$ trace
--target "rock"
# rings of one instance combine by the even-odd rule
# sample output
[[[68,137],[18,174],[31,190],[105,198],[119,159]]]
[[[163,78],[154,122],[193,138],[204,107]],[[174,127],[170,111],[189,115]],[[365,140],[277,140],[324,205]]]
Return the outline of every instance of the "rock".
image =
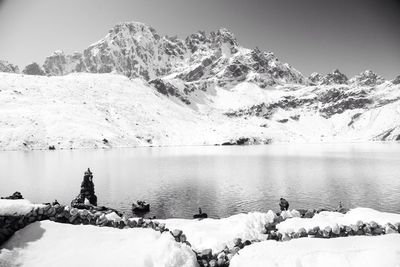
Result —
[[[78,215],[79,212],[78,209],[74,208],[71,208],[70,211],[70,215],[73,216]]]
[[[265,228],[268,234],[270,231],[274,231],[278,230],[276,228],[276,223],[267,223],[265,226]]]
[[[356,223],[356,224],[358,228],[359,229],[363,228],[364,224],[361,220],[358,220]]]
[[[332,230],[333,229],[329,226],[326,226],[323,231],[323,237],[325,238],[329,238],[331,234]]]
[[[298,231],[299,238],[300,237],[307,237],[307,230],[306,232],[305,228],[300,228]]]
[[[182,230],[176,229],[171,232],[173,237],[178,238],[181,236],[182,232]]]
[[[227,257],[228,261],[230,261],[234,255],[235,254],[229,253],[228,252]]]
[[[385,233],[385,229],[380,226],[376,226],[378,227],[374,228],[372,233],[374,234],[372,235],[381,235]]]
[[[46,74],[44,73],[43,69],[35,62],[28,65],[23,69],[22,73],[28,75],[38,75],[42,76]]]
[[[237,247],[241,246],[242,245],[242,241],[241,238],[235,238],[233,241],[234,246]]]
[[[350,228],[351,228],[353,232],[358,232],[356,231],[360,228],[356,225],[352,224],[350,224]]]
[[[397,234],[398,232],[395,226],[390,223],[387,223],[385,226],[385,233],[387,234],[391,234],[395,233]]]
[[[226,261],[225,258],[218,258],[217,262],[217,266],[225,266]]]
[[[1,197],[1,199],[7,199],[11,200],[9,199],[13,200],[18,199],[23,199],[23,197],[21,193],[17,191],[15,192],[10,196],[6,197]]]
[[[217,255],[217,259],[223,258],[224,260],[226,256],[226,253],[223,251],[221,252]]]
[[[400,222],[395,223],[394,225],[399,233],[400,233]]]
[[[212,258],[212,250],[210,249],[204,249],[206,250],[202,250],[199,256],[200,256],[201,259],[205,259],[208,260]]]
[[[314,227],[314,228],[309,230],[308,233],[308,235],[314,236],[317,235],[318,231],[320,230],[319,226],[318,226]]]
[[[185,234],[181,234],[180,237],[180,242],[183,243],[186,241],[187,241],[186,235]]]
[[[287,241],[291,240],[291,237],[286,233],[284,233],[281,240],[283,241]]]
[[[346,235],[353,235],[354,233],[353,228],[350,226],[345,226],[345,231]]]
[[[371,228],[375,228],[379,226],[378,225],[375,221],[371,221],[369,224]]]
[[[251,241],[250,240],[246,240],[243,244],[245,246],[251,245]]]
[[[202,259],[201,262],[201,266],[204,267],[209,267],[209,264],[207,260],[206,259]]]
[[[304,215],[304,218],[312,218],[314,215],[314,210],[308,209]]]
[[[134,220],[128,220],[127,225],[131,228],[133,228],[137,226],[137,222]]]
[[[212,267],[216,267],[217,265],[217,261],[213,259],[209,261],[209,266]]]
[[[337,236],[341,235],[340,234],[340,228],[338,224],[334,224],[333,228],[332,229],[332,233]]]
[[[230,251],[230,253],[234,255],[240,251],[240,248],[237,246],[233,247]]]

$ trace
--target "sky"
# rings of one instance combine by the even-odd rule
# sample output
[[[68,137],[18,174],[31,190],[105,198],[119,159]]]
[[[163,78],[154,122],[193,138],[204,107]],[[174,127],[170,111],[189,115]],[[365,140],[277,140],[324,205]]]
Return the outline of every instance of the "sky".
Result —
[[[0,59],[19,65],[20,69],[34,61],[42,64],[47,56],[56,50],[62,50],[67,53],[82,51],[88,46],[103,37],[113,25],[125,21],[136,21],[143,22],[154,28],[162,35],[176,36],[183,38],[192,33],[202,30],[208,32],[224,27],[233,32],[242,46],[274,52],[280,60],[287,62],[306,75],[316,71],[323,74],[330,72],[336,68],[350,76],[367,69],[372,70],[388,79],[400,74],[400,0],[239,0],[143,0],[0,0]]]

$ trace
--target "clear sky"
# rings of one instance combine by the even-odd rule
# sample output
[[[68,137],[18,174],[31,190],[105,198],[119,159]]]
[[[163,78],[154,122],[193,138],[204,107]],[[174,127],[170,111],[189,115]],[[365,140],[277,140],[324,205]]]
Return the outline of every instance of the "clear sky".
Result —
[[[337,68],[350,76],[368,68],[389,79],[400,73],[400,0],[394,0],[196,0],[119,0],[0,0],[0,57],[22,67],[34,61],[40,63],[55,50],[63,50],[67,53],[84,50],[87,46],[103,37],[112,26],[121,21],[141,21],[153,27],[161,34],[176,35],[182,38],[199,30],[209,31],[224,27],[232,31],[243,46],[250,48],[258,47],[262,50],[274,52],[282,60],[291,64],[306,75],[314,72],[327,73]]]

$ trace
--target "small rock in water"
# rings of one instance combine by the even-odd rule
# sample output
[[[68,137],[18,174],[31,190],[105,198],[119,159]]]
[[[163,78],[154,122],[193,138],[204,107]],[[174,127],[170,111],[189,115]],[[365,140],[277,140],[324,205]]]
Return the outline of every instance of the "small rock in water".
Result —
[[[337,236],[341,235],[340,234],[340,228],[338,224],[335,224],[332,229],[332,233]]]

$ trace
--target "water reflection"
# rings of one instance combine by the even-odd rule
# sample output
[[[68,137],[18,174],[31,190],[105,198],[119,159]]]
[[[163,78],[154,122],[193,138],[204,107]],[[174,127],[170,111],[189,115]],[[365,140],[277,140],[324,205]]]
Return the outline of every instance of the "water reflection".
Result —
[[[152,210],[148,216],[191,218],[199,206],[212,217],[225,217],[239,212],[256,211],[265,211],[278,208],[278,199],[282,196],[289,200],[291,208],[314,208],[319,207],[334,208],[340,200],[346,207],[365,206],[387,211],[400,212],[398,196],[400,192],[400,144],[369,144],[279,145],[240,147],[182,147],[61,151],[5,152],[0,152],[0,195],[7,195],[17,190],[22,192],[25,197],[35,202],[47,202],[56,199],[63,203],[69,203],[79,192],[80,184],[84,170],[89,167],[93,170],[96,193],[100,204],[114,207],[129,212],[131,203],[140,199],[151,203]]]

